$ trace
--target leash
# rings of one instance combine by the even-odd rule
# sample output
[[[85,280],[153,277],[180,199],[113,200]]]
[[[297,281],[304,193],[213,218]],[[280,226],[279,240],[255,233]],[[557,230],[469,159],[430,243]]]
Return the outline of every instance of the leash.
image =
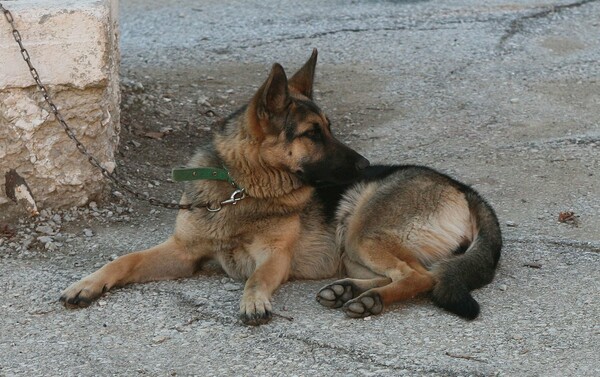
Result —
[[[195,205],[194,203],[186,204],[180,204],[162,201],[152,197],[147,196],[131,188],[117,177],[115,172],[108,171],[95,156],[90,153],[85,146],[77,137],[72,128],[68,125],[53,101],[47,88],[42,82],[36,69],[31,61],[30,55],[23,44],[21,35],[15,25],[14,17],[11,12],[0,3],[0,10],[11,27],[11,31],[15,41],[18,45],[23,59],[27,65],[30,73],[45,101],[68,137],[74,142],[79,152],[86,157],[89,163],[100,171],[103,176],[108,179],[117,187],[137,199],[143,201],[150,203],[152,205],[170,209],[182,209],[191,210],[195,208],[203,207],[212,212],[220,211],[223,205],[234,204],[245,198],[245,193],[244,189],[238,187],[229,176],[228,172],[224,169],[210,168],[174,169],[172,174],[175,181],[185,181],[197,179],[210,179],[225,180],[231,183],[236,189],[229,198],[221,202],[215,207],[211,207],[210,203]]]

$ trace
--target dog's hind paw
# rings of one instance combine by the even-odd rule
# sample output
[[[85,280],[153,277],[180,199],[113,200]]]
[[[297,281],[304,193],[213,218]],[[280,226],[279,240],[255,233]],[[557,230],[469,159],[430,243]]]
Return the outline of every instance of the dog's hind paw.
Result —
[[[374,292],[367,291],[361,295],[356,298],[345,303],[343,308],[347,316],[354,318],[361,318],[366,317],[372,315],[376,315],[381,313],[383,309],[383,305],[381,297],[378,293]]]
[[[319,303],[324,306],[331,308],[339,308],[343,306],[346,302],[353,298],[353,291],[352,286],[348,284],[344,284],[338,282],[331,284],[324,287],[318,292],[316,298]]]

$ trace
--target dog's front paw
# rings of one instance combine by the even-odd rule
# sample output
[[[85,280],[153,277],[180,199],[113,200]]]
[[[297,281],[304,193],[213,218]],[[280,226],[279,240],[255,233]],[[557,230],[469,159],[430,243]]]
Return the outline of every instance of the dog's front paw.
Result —
[[[73,284],[63,291],[59,300],[68,308],[88,307],[92,302],[94,300],[101,296],[107,289],[105,284],[89,277],[87,277]]]
[[[240,318],[244,324],[254,326],[268,323],[272,317],[272,307],[268,298],[262,295],[252,294],[245,294],[240,304]]]
[[[383,305],[380,294],[372,290],[364,293],[354,299],[349,301],[344,304],[344,310],[347,316],[354,318],[359,318],[366,317],[372,315],[376,315],[381,313],[383,309]]]

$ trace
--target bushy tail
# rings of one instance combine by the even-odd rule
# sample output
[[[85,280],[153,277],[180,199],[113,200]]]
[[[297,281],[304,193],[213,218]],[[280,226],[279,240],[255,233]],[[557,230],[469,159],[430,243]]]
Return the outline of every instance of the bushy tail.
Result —
[[[433,268],[437,283],[432,293],[434,303],[439,306],[466,319],[475,319],[479,313],[479,305],[470,294],[471,290],[481,287],[491,282],[494,276],[496,267],[499,260],[502,243],[501,233],[497,218],[493,210],[476,192],[467,191],[466,197],[476,230],[474,239],[465,252],[441,263]]]

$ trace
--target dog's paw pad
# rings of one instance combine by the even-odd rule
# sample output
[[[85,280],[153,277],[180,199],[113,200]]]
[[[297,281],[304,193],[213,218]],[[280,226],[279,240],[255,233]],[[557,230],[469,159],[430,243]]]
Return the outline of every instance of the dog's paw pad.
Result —
[[[372,315],[376,315],[381,313],[383,309],[383,305],[379,294],[367,292],[353,300],[347,302],[344,306],[344,310],[347,316],[354,318],[359,318],[366,317]]]
[[[353,297],[352,287],[350,285],[346,285],[338,284],[334,283],[323,288],[317,293],[317,301],[322,305],[331,308],[338,308]]]

